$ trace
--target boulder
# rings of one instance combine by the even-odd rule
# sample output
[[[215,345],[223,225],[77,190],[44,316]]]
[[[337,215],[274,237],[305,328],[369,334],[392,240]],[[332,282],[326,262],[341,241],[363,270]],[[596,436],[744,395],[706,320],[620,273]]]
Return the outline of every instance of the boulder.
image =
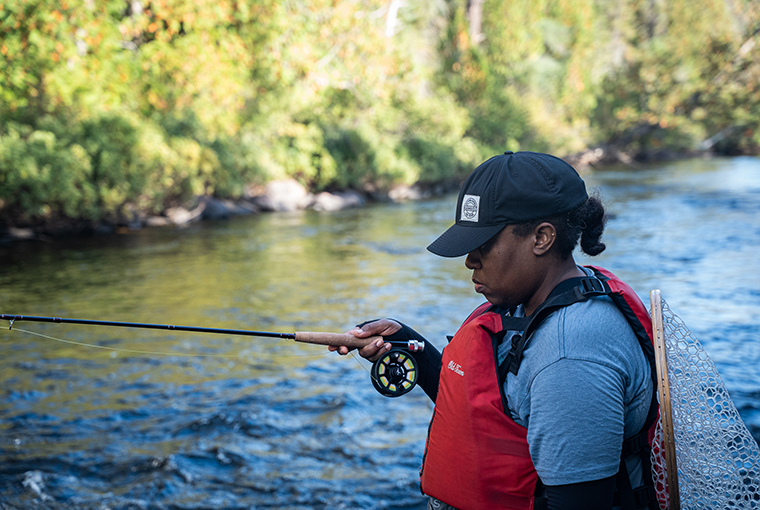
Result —
[[[171,221],[167,217],[161,216],[151,216],[145,219],[145,225],[149,227],[153,227],[166,226],[171,225]]]
[[[230,200],[222,199],[218,199],[211,197],[202,197],[201,202],[205,204],[202,214],[203,220],[221,220],[230,218],[231,216],[246,215],[258,212],[258,208],[243,201],[239,202],[234,202]]]
[[[205,204],[201,203],[198,207],[190,211],[182,207],[175,207],[169,208],[164,212],[173,225],[181,225],[199,218],[205,208]]]
[[[388,197],[394,202],[398,202],[410,200],[418,200],[422,198],[428,198],[426,194],[418,187],[414,186],[412,187],[404,185],[397,185],[388,192]]]
[[[145,225],[150,227],[174,225],[177,226],[186,224],[190,222],[200,220],[206,207],[206,204],[202,199],[194,209],[190,210],[183,207],[172,207],[165,210],[163,216],[156,216],[145,218]]]
[[[313,196],[299,183],[291,178],[286,180],[278,180],[267,183],[263,194],[252,198],[252,203],[264,211],[274,211],[281,212],[294,211],[304,209],[312,204],[313,200]]]
[[[7,234],[11,239],[16,240],[30,240],[38,238],[36,234],[32,229],[25,228],[21,228],[9,227],[7,230]]]
[[[319,193],[315,198],[311,206],[314,210],[321,211],[335,211],[348,208],[359,207],[365,204],[365,197],[358,192],[349,190],[348,191],[332,193],[326,192]]]

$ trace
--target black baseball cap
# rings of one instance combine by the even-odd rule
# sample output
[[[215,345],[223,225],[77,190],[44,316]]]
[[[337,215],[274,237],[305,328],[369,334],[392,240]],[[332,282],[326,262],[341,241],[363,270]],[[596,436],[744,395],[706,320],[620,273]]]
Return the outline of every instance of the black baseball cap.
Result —
[[[467,179],[460,190],[456,210],[455,223],[426,248],[431,252],[442,257],[456,257],[464,255],[478,248],[499,232],[507,225],[521,223],[568,212],[584,203],[588,198],[584,182],[572,166],[557,157],[546,154],[533,152],[508,152],[492,157],[477,167]]]

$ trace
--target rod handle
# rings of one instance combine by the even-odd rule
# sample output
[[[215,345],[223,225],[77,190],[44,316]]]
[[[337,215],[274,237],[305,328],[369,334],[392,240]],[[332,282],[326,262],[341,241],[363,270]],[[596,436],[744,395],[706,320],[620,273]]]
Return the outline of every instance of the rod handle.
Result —
[[[374,336],[366,338],[358,338],[350,334],[314,332],[295,332],[295,341],[299,342],[322,345],[337,346],[345,346],[353,348],[361,348],[381,338],[380,336]]]

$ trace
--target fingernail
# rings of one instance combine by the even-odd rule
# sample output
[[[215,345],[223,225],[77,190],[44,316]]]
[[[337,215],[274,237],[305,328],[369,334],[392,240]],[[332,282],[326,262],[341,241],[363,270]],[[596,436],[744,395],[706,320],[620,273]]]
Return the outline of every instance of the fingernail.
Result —
[[[375,345],[378,347],[382,347],[384,343],[385,342],[381,339],[380,339],[376,341]]]
[[[355,330],[357,333],[362,333],[364,332],[362,328],[358,327],[356,327]]]

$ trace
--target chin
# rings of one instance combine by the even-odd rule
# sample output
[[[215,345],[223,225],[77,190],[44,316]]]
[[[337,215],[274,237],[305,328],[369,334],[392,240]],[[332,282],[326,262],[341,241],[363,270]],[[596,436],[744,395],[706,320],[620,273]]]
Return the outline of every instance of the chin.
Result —
[[[484,296],[487,301],[493,305],[503,308],[507,309],[516,306],[516,305],[510,303],[506,300],[493,296]]]

